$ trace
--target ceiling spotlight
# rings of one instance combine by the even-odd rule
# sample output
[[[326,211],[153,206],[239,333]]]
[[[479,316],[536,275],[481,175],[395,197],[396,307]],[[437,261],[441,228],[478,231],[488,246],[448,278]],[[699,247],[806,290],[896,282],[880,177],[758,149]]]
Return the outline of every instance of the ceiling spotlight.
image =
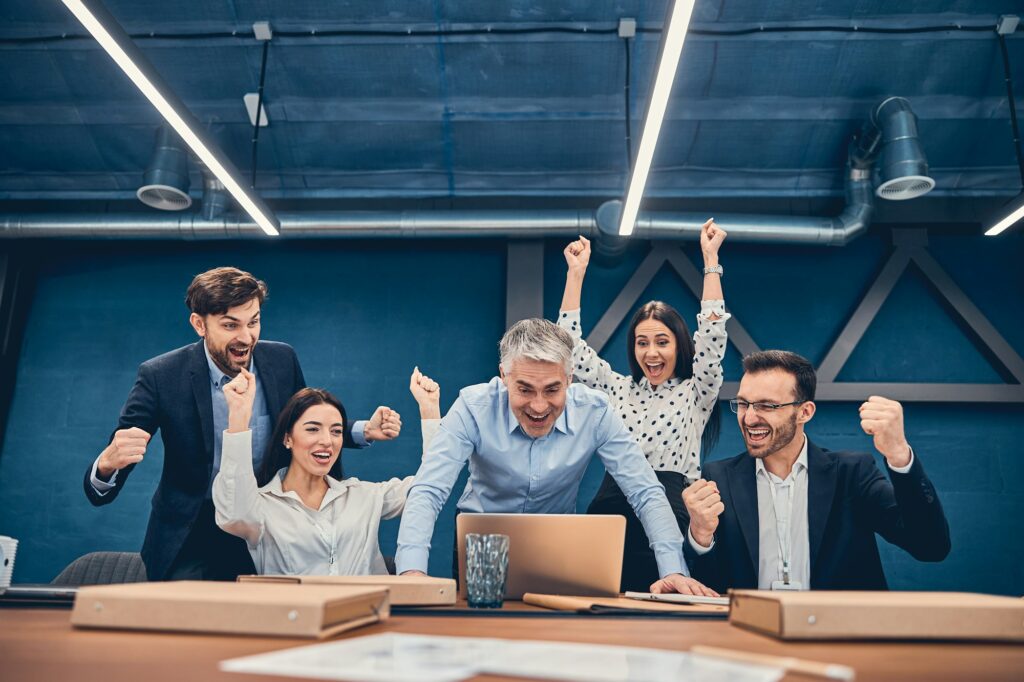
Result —
[[[155,147],[151,161],[143,177],[144,185],[137,190],[137,198],[150,207],[163,210],[184,210],[191,206],[192,200],[189,194],[188,156],[183,144],[175,134],[165,126],[160,126],[157,131]]]

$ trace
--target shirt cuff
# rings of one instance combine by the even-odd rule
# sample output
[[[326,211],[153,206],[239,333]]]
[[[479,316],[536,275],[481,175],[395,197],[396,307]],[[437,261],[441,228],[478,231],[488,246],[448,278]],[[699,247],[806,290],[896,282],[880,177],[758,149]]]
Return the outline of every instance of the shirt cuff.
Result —
[[[701,309],[698,315],[698,320],[706,320],[712,315],[717,315],[718,319],[712,322],[721,322],[730,318],[730,314],[725,311],[724,299],[710,299],[701,301]]]
[[[352,427],[351,434],[353,442],[359,447],[365,448],[372,444],[366,438],[364,433],[367,422],[366,420],[355,421]]]
[[[656,551],[656,560],[661,578],[671,574],[680,574],[686,577],[690,577],[689,571],[682,556],[681,551]]]
[[[910,449],[910,461],[906,466],[902,467],[893,467],[887,464],[890,470],[896,473],[903,474],[909,473],[914,463],[914,455],[912,447]]]
[[[405,548],[397,552],[395,560],[396,566],[396,574],[399,575],[407,571],[416,570],[428,573],[429,549],[420,547]]]
[[[98,467],[99,457],[94,462],[90,476],[90,483],[94,489],[99,495],[103,495],[110,490],[116,487],[117,470],[115,470],[111,476],[110,480],[105,482],[98,478]]]
[[[687,539],[691,547],[697,555],[703,555],[711,551],[715,543],[713,537],[711,544],[705,548],[696,542],[688,527],[687,532]]]

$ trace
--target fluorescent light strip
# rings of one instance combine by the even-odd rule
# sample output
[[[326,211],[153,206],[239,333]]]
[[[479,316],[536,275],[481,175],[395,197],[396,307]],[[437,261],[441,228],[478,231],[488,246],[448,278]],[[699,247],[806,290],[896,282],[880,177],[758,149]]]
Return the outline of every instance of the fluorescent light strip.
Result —
[[[265,233],[272,236],[278,236],[279,232],[271,219],[261,210],[247,193],[173,107],[125,52],[118,43],[80,0],[61,0],[152,104],[218,179]]]
[[[987,236],[994,236],[999,234],[1006,230],[1022,219],[1024,219],[1024,195],[1018,199],[1019,204],[1015,210],[1011,211],[1011,213],[1000,220],[983,234]]]
[[[628,236],[632,234],[657,143],[693,9],[696,0],[675,0],[666,31],[661,58],[655,80],[633,171],[623,208],[619,230],[620,236]]]

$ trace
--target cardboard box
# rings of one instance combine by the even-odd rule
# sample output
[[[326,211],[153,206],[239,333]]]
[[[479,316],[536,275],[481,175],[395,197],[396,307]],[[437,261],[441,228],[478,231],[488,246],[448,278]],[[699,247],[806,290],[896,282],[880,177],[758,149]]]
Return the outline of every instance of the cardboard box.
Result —
[[[818,591],[784,592],[749,590],[732,590],[731,596],[730,623],[787,640],[844,639],[892,639],[993,640],[1024,641],[1024,599],[971,593]]]
[[[391,606],[454,605],[457,594],[455,580],[423,576],[367,575],[359,576],[326,576],[306,575],[296,576],[274,575],[244,575],[237,578],[239,582],[249,582],[300,583],[310,585],[347,585],[386,588],[389,592]]]
[[[70,619],[75,627],[95,628],[155,630],[316,638],[324,638],[353,628],[387,619],[390,611],[387,591],[381,588],[283,584],[265,585],[218,582],[178,581],[92,586],[79,588]]]

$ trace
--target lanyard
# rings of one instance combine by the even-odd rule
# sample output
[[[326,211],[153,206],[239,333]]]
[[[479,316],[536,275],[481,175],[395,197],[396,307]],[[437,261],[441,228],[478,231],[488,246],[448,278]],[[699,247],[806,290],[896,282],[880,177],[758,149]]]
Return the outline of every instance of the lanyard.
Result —
[[[792,522],[794,502],[796,489],[795,468],[790,477],[790,483],[779,486],[789,489],[788,506],[786,526],[787,532],[783,533],[783,525],[779,517],[776,486],[772,475],[766,471],[773,504],[772,508],[775,519],[777,540],[779,545],[779,552],[783,570],[783,582],[788,585],[790,581],[790,564],[792,545]]]

